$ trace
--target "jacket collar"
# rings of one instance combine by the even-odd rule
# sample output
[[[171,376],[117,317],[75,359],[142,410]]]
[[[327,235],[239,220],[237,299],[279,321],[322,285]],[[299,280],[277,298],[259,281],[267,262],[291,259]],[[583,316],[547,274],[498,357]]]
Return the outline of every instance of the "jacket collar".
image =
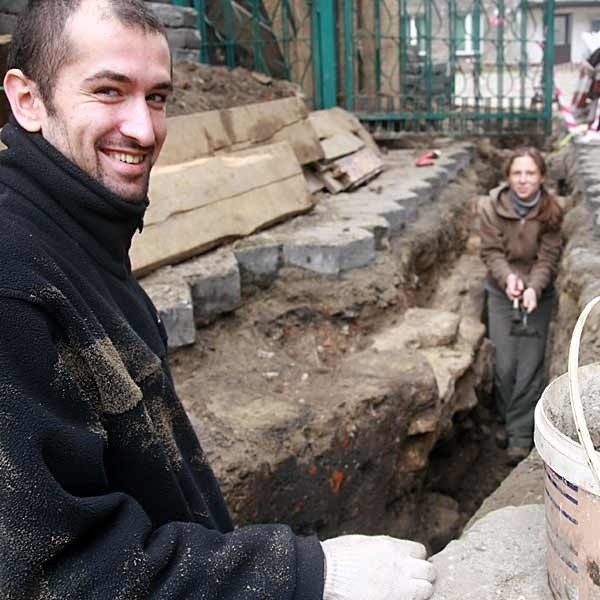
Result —
[[[21,194],[43,211],[74,239],[102,266],[120,277],[125,277],[132,271],[128,254],[134,232],[143,228],[143,218],[148,202],[147,198],[141,203],[127,202],[109,190],[70,161],[39,134],[28,133],[12,118],[2,129],[1,139],[9,149],[0,153],[0,179],[3,184]]]
[[[490,193],[490,195],[494,201],[494,206],[497,213],[500,217],[516,220],[521,220],[522,218],[516,211],[511,199],[510,192],[510,187],[504,184],[494,189]],[[528,220],[537,218],[541,209],[546,192],[542,189],[542,196],[536,206],[529,210],[524,219]]]

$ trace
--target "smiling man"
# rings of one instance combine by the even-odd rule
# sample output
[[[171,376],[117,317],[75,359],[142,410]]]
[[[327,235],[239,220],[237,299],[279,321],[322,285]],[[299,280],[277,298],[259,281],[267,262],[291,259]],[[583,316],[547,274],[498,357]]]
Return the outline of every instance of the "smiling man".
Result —
[[[0,243],[2,247],[0,293],[0,597],[15,600],[49,599],[122,600],[134,599],[273,600],[417,600],[429,598],[435,574],[420,544],[386,537],[344,536],[320,543],[318,539],[297,537],[286,525],[261,525],[234,529],[214,475],[176,395],[167,362],[165,333],[152,304],[132,275],[128,254],[133,233],[143,225],[150,172],[166,137],[166,102],[171,89],[171,57],[163,28],[141,0],[31,0],[15,31],[4,85],[14,116],[1,132],[8,149],[0,153]]]

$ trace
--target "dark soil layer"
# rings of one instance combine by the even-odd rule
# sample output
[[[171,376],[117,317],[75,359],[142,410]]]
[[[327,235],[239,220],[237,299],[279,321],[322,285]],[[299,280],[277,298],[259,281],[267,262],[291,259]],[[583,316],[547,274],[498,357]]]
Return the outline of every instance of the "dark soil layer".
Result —
[[[168,116],[174,116],[198,112],[215,110],[278,99],[301,94],[299,87],[288,81],[273,79],[261,74],[249,71],[240,67],[231,70],[226,67],[216,67],[198,63],[181,62],[174,65],[174,92],[168,102]]]

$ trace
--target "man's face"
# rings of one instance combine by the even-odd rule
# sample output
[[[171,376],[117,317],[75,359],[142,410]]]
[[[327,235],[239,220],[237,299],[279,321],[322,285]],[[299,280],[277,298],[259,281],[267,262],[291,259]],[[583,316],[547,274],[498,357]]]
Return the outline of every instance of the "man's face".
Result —
[[[128,201],[141,201],[147,194],[150,171],[158,156],[166,136],[166,101],[171,89],[170,51],[164,36],[154,33],[144,33],[141,29],[125,27],[112,18],[103,17],[86,1],[67,23],[65,33],[70,36],[73,55],[69,63],[59,71],[53,94],[53,111],[45,116],[42,125],[42,133],[45,139],[78,166],[113,192]]]

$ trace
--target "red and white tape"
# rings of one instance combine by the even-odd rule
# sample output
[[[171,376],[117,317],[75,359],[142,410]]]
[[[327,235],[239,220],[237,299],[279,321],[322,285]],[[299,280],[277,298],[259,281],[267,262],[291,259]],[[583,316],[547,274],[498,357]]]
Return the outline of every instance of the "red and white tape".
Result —
[[[556,97],[561,114],[569,131],[572,131],[580,128],[576,120],[563,92],[557,87],[555,87],[555,91]]]

